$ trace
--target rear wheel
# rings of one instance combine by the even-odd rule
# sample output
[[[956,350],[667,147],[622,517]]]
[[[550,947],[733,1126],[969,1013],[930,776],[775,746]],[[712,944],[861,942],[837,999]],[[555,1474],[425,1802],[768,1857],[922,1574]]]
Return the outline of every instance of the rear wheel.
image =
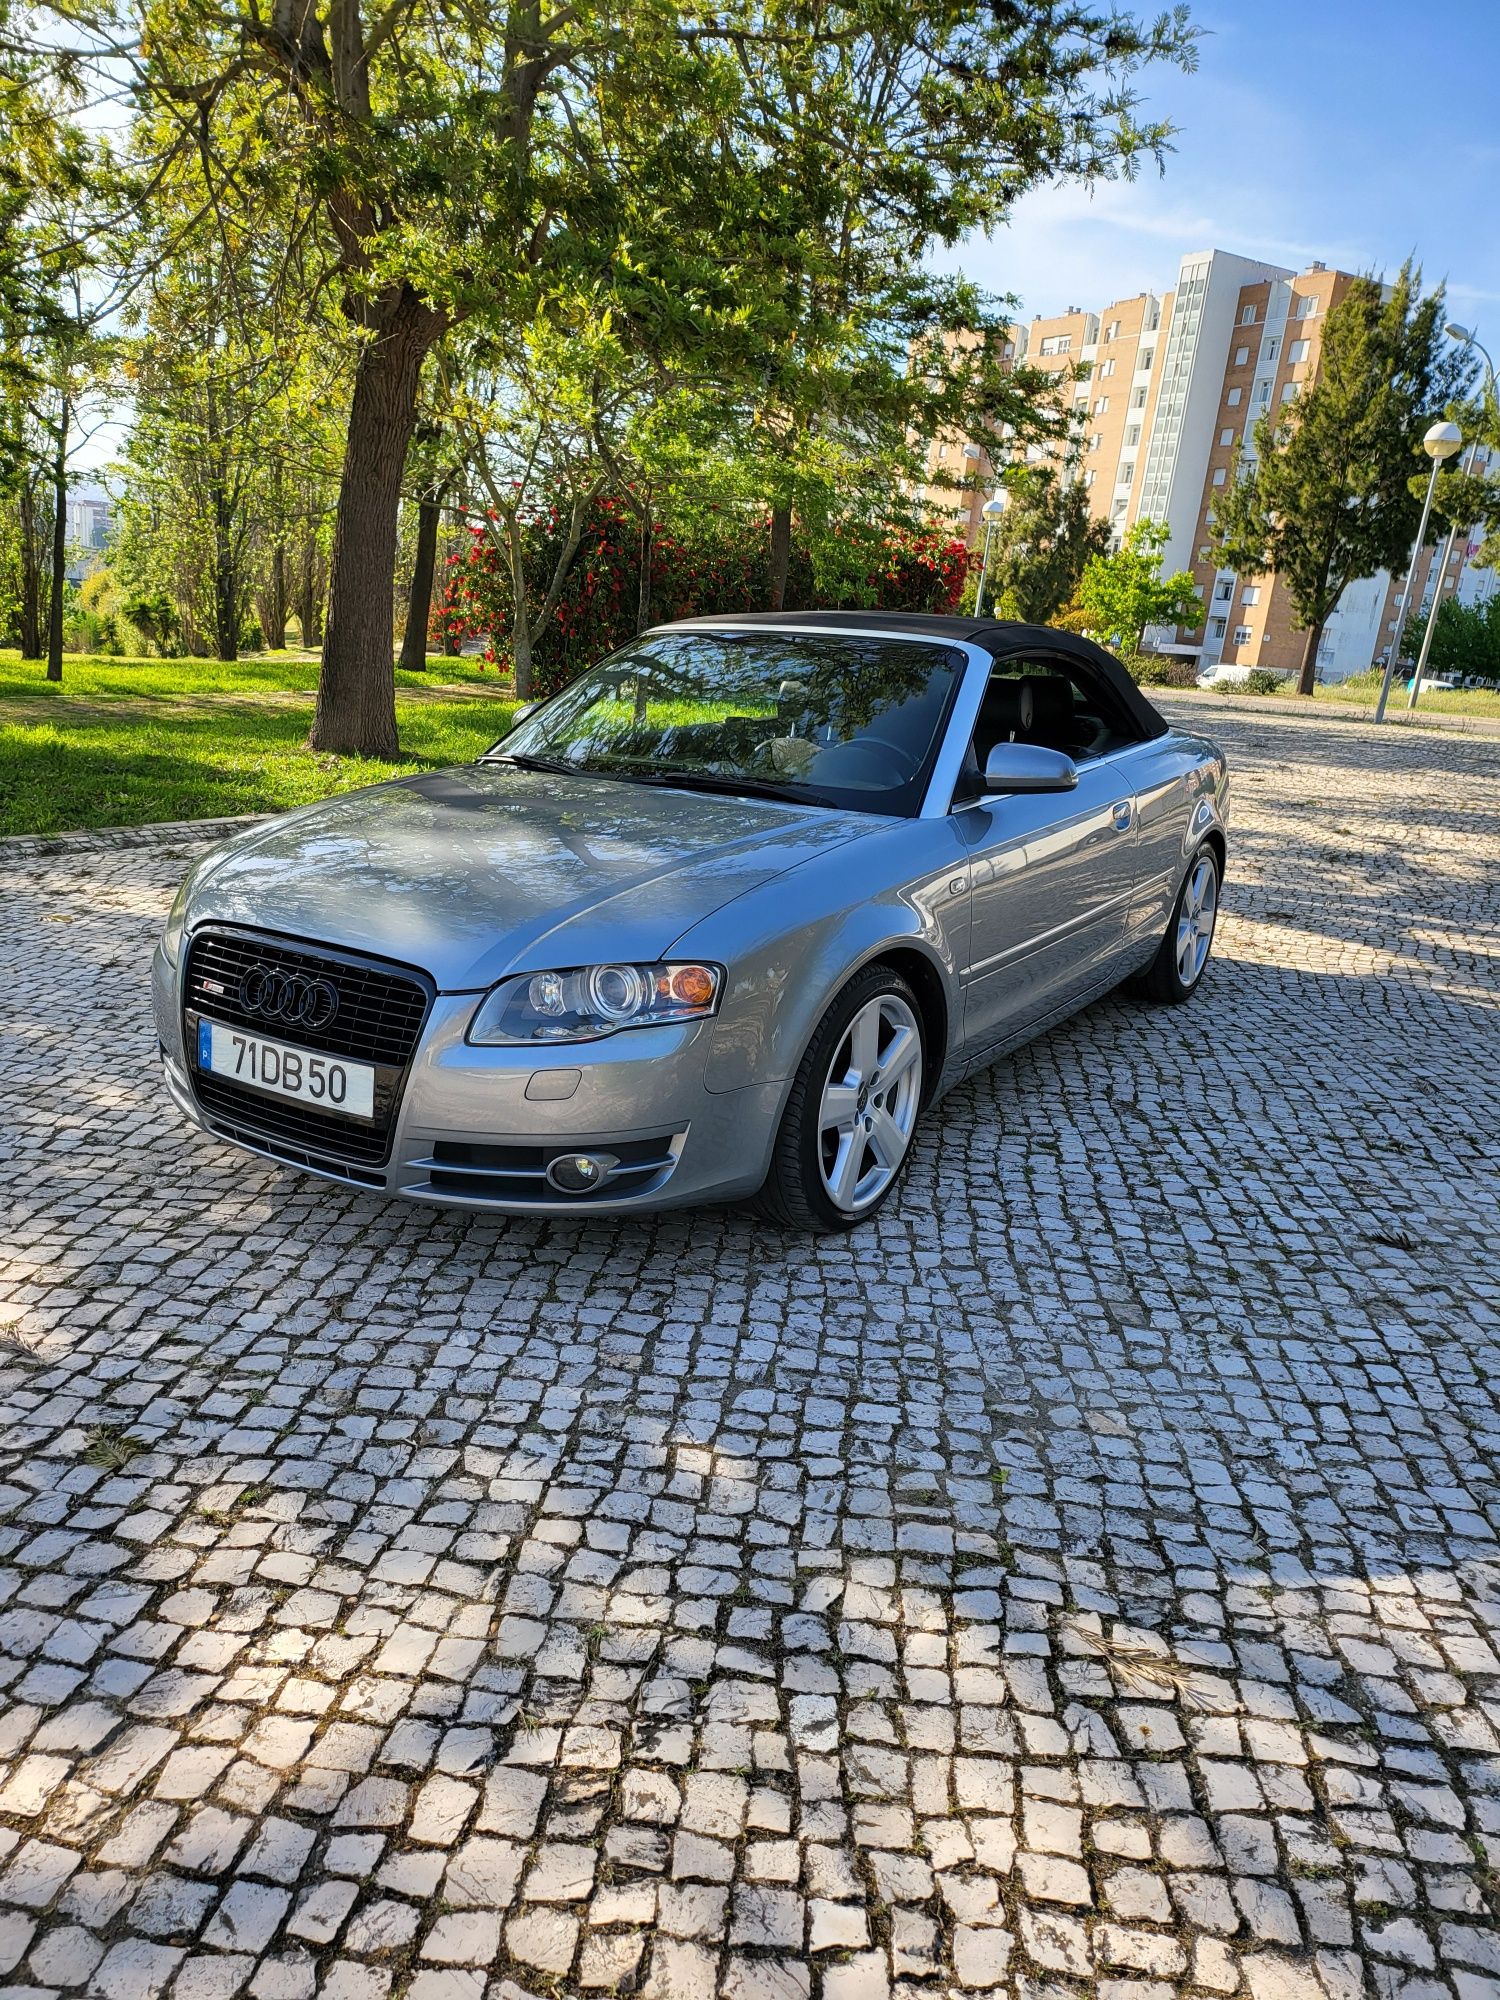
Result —
[[[915,1124],[924,1095],[926,1057],[919,1011],[911,988],[893,969],[878,964],[851,979],[830,1005],[798,1069],[779,1128],[768,1178],[756,1202],[761,1212],[783,1226],[827,1233],[851,1228],[874,1215],[892,1194],[908,1162]]]
[[[1213,945],[1219,902],[1220,868],[1214,848],[1206,846],[1199,848],[1189,868],[1156,958],[1140,982],[1147,997],[1166,1004],[1180,1004],[1188,999],[1199,984]]]

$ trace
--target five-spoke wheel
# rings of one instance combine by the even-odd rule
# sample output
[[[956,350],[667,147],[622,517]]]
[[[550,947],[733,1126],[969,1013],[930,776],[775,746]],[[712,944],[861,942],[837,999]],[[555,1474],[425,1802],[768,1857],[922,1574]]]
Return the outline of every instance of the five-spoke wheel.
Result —
[[[1171,1004],[1184,1002],[1198,986],[1212,948],[1218,911],[1221,867],[1215,848],[1204,844],[1193,856],[1156,958],[1139,982],[1148,997]]]
[[[847,1229],[873,1215],[892,1193],[909,1158],[915,1124],[924,1099],[927,1058],[920,1012],[914,992],[894,969],[878,963],[855,975],[834,999],[812,1039],[792,1085],[773,1152],[771,1168],[757,1205],[783,1226],[828,1231]]]
[[[865,1002],[854,1016],[829,1065],[819,1113],[819,1162],[824,1186],[833,1203],[846,1214],[857,1217],[877,1201],[899,1172],[909,1147],[919,1105],[922,1059],[920,1028],[914,1010],[900,994],[889,991]]]

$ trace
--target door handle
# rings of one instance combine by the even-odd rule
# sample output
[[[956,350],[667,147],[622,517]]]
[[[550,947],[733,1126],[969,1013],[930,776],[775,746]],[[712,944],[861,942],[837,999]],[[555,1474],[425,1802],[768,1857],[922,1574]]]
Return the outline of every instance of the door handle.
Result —
[[[1114,827],[1118,831],[1128,831],[1133,823],[1134,809],[1133,801],[1125,800],[1114,805],[1112,814]]]

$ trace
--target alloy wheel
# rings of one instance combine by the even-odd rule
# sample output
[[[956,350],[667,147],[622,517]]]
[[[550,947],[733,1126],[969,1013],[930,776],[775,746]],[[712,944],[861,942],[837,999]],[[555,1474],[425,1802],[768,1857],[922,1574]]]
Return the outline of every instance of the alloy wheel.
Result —
[[[1198,858],[1188,882],[1179,912],[1176,943],[1177,971],[1184,987],[1193,987],[1201,974],[1212,943],[1216,921],[1218,881],[1213,859],[1206,852]]]
[[[819,1109],[818,1155],[823,1184],[831,1200],[844,1214],[857,1214],[878,1200],[897,1174],[907,1153],[919,1108],[922,1077],[922,1049],[920,1029],[913,1010],[899,994],[887,993],[872,998],[855,1013],[831,1060]]]

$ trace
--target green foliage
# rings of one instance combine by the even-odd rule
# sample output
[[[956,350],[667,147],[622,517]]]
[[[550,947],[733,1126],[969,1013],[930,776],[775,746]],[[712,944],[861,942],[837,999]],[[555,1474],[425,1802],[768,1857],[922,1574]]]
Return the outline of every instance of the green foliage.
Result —
[[[1440,606],[1424,677],[1478,678],[1500,687],[1500,593],[1493,594],[1481,605],[1465,605],[1449,597]],[[1414,620],[1404,648],[1415,660],[1420,650],[1426,624],[1425,620]]]
[[[1107,556],[1112,538],[1109,524],[1092,516],[1085,487],[1076,479],[1064,486],[1052,466],[1024,465],[1008,469],[1000,478],[1010,502],[991,536],[987,588],[989,604],[999,616],[1047,625],[1076,596],[1089,561]]]
[[[612,494],[590,500],[544,636],[536,650],[531,693],[551,693],[587,664],[624,643],[636,630],[640,564],[649,560],[656,620],[746,610],[765,604],[766,531],[763,519],[727,511],[688,514],[681,525],[654,522],[644,547],[637,518],[622,500]],[[895,610],[948,611],[955,606],[972,558],[962,544],[931,529],[888,529],[882,540],[856,535],[845,563],[825,565],[821,584],[809,549],[800,544],[794,550],[787,601],[800,607],[824,608],[856,604]],[[492,654],[508,655],[514,644],[514,585],[505,551],[481,528],[474,529],[467,552],[455,551],[449,558],[433,636],[449,640],[479,633],[491,641]],[[521,546],[528,601],[536,601],[557,571],[573,527],[571,515],[553,505],[522,521]]]
[[[1463,392],[1474,364],[1443,339],[1443,289],[1422,297],[1419,272],[1407,263],[1387,296],[1373,278],[1358,279],[1327,315],[1318,380],[1283,410],[1262,418],[1255,430],[1256,459],[1214,504],[1209,543],[1218,562],[1248,576],[1276,573],[1285,584],[1307,637],[1299,691],[1312,692],[1320,633],[1348,583],[1386,569],[1403,572],[1417,530],[1428,462],[1421,454],[1421,437],[1431,422]]]
[[[1132,525],[1116,553],[1089,557],[1077,595],[1078,606],[1092,630],[1113,646],[1138,651],[1145,628],[1151,625],[1201,624],[1203,609],[1192,572],[1184,571],[1163,578],[1162,561],[1169,534],[1167,524],[1143,519]]]
[[[1165,654],[1132,653],[1122,656],[1122,664],[1137,684],[1144,686],[1185,688],[1195,686],[1198,669],[1197,660]]]

